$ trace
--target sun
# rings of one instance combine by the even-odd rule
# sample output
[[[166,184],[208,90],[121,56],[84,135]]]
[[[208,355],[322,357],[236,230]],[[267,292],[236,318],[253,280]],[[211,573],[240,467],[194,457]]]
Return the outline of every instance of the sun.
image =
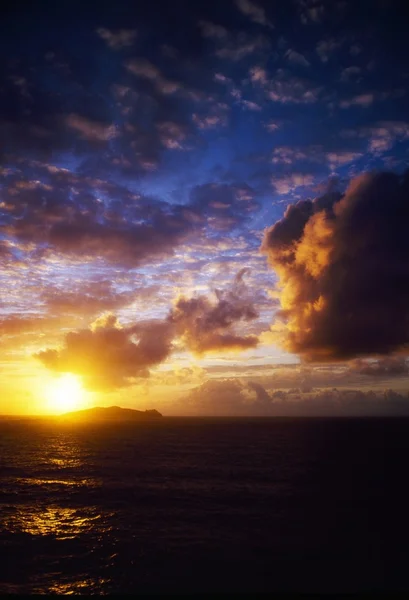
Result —
[[[55,413],[62,413],[72,411],[81,408],[84,402],[84,397],[85,393],[80,379],[76,376],[70,373],[66,373],[50,383],[46,390],[46,396],[49,407]]]

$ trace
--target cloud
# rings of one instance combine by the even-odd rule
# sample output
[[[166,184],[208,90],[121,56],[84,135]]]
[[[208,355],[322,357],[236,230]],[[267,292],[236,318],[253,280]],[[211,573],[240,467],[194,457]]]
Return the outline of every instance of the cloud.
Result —
[[[169,320],[175,327],[177,333],[182,339],[187,348],[196,354],[200,355],[207,352],[218,351],[242,350],[254,347],[259,343],[255,335],[239,335],[235,333],[234,326],[241,322],[250,322],[257,318],[258,314],[249,295],[249,291],[243,280],[244,268],[236,277],[231,288],[225,291],[215,290],[213,300],[203,295],[190,298],[182,296],[178,298],[169,316]]]
[[[202,19],[199,23],[199,27],[201,28],[202,35],[207,38],[224,39],[228,36],[227,30],[223,27],[219,25]]]
[[[201,130],[213,129],[226,126],[228,122],[229,106],[223,103],[217,103],[213,105],[203,113],[194,113],[192,116],[192,120],[195,125]]]
[[[265,90],[267,96],[271,101],[287,104],[306,104],[313,103],[317,101],[321,92],[321,88],[313,84],[312,82],[302,78],[293,76],[287,71],[283,69],[278,69],[274,78],[266,83]]]
[[[220,58],[230,60],[234,62],[237,62],[248,56],[253,55],[261,51],[267,51],[270,47],[270,41],[263,35],[252,36],[242,32],[234,36],[229,36],[223,47],[216,50],[215,54]]]
[[[316,47],[316,51],[318,55],[323,63],[327,63],[330,59],[334,52],[339,49],[343,42],[343,40],[332,38],[329,38],[322,40],[318,43]]]
[[[253,84],[257,84],[266,85],[268,82],[268,76],[267,72],[263,67],[259,66],[255,66],[251,68],[249,72],[250,78]]]
[[[254,2],[249,0],[235,0],[236,5],[239,11],[244,15],[249,17],[251,21],[268,27],[273,28],[272,23],[266,17],[264,9]]]
[[[369,136],[369,150],[375,154],[381,154],[389,150],[398,141],[409,139],[409,123],[389,121],[383,121],[372,127],[365,129],[362,133]]]
[[[256,194],[253,188],[244,183],[231,184],[213,183],[208,183],[194,187],[190,195],[190,208],[207,219],[207,224],[214,229],[223,230],[231,230],[236,226],[248,219],[250,214],[258,210],[261,207],[255,198]]]
[[[340,80],[343,82],[348,82],[352,79],[356,78],[357,77],[361,74],[361,68],[357,66],[349,66],[351,67],[344,68],[341,73]]]
[[[306,67],[310,66],[310,62],[301,54],[291,49],[290,49],[285,53],[285,58],[291,63],[296,65],[300,65]]]
[[[246,109],[252,111],[261,111],[262,109],[260,105],[254,102],[246,100],[242,100],[240,103],[241,106]]]
[[[111,49],[115,50],[119,50],[125,47],[132,46],[136,38],[137,34],[136,30],[122,29],[114,31],[101,27],[96,30],[97,34],[102,38]]]
[[[66,125],[70,128],[78,132],[83,139],[93,142],[93,141],[98,142],[107,141],[117,136],[118,135],[118,131],[115,125],[106,125],[86,118],[76,114],[72,113],[65,118]]]
[[[363,175],[352,180],[345,194],[330,193],[313,201],[302,201],[288,207],[283,219],[266,231],[262,247],[279,278],[277,293],[281,303],[280,319],[273,326],[273,335],[290,351],[312,361],[338,360],[362,356],[384,355],[409,349],[409,238],[407,234],[409,179],[408,172],[403,176],[388,172]],[[386,201],[388,206],[387,219],[385,215]]]
[[[275,132],[276,131],[282,127],[282,123],[274,120],[270,120],[270,121],[266,123],[265,128],[271,133]]]
[[[172,94],[178,91],[182,87],[179,83],[169,80],[164,77],[159,69],[146,59],[139,59],[135,58],[128,61],[125,66],[132,73],[137,76],[148,80],[154,83],[158,91],[166,95]]]
[[[325,10],[324,5],[322,2],[315,0],[299,0],[298,4],[300,15],[300,19],[303,24],[306,25],[312,22],[316,24],[322,22],[324,18],[325,14]]]
[[[259,209],[254,190],[246,184],[227,184],[209,183],[194,187],[190,191],[187,202],[179,204],[141,195],[123,186],[85,174],[77,173],[50,165],[32,163],[28,169],[34,179],[27,179],[19,169],[3,174],[0,233],[5,241],[1,244],[3,260],[29,260],[32,265],[44,259],[63,255],[68,259],[113,264],[120,268],[130,268],[171,257],[178,246],[193,239],[193,235],[210,228],[213,233],[233,229],[246,221],[251,213]],[[163,144],[174,149],[178,143],[184,150],[183,141],[187,130],[172,122],[165,121],[157,124]]]
[[[374,101],[374,94],[370,93],[362,94],[353,97],[349,99],[343,100],[340,103],[340,107],[344,109],[349,108],[352,106],[360,106],[365,108],[371,105]]]
[[[293,173],[283,176],[274,176],[272,179],[272,183],[277,193],[282,195],[286,195],[298,188],[303,187],[309,186],[313,184],[315,179],[313,175],[300,173]]]
[[[335,152],[330,152],[326,153],[326,157],[330,166],[332,170],[336,169],[336,168],[353,162],[362,157],[362,153],[347,151],[339,151]]]
[[[0,317],[0,337],[5,336],[16,336],[32,332],[38,332],[48,327],[59,327],[65,319],[61,317],[45,316],[40,315],[24,316],[17,314],[12,314],[4,317]]]
[[[309,156],[308,152],[300,149],[289,146],[279,146],[273,149],[271,160],[273,164],[286,164],[290,165],[296,162],[303,160],[307,160]]]
[[[358,128],[345,130],[340,134],[346,138],[367,138],[369,151],[375,154],[382,154],[391,149],[396,143],[409,139],[409,123],[402,121],[388,121],[379,121],[370,126],[366,126]]]
[[[112,282],[106,279],[98,281],[91,281],[78,286],[71,285],[69,290],[55,287],[49,284],[44,288],[40,295],[42,301],[45,302],[47,310],[52,314],[67,314],[84,316],[92,315],[104,311],[110,311],[117,310],[132,303],[135,297],[147,299],[158,291],[158,285],[151,288],[120,292],[115,291]]]
[[[217,416],[231,416],[262,415],[268,414],[268,407],[266,408],[266,401],[264,397],[265,391],[263,387],[259,384],[244,384],[237,379],[228,379],[214,380],[210,379],[195,388],[186,396],[180,400],[180,410],[185,414]],[[268,399],[267,404],[272,404]]]
[[[187,136],[187,129],[180,124],[169,121],[165,121],[157,124],[157,126],[162,144],[168,149],[180,150],[184,149],[183,143]]]
[[[235,328],[253,321],[259,316],[243,278],[248,270],[242,269],[235,278],[232,285],[224,290],[214,289],[213,297],[204,295],[190,297],[180,296],[164,318],[137,322],[122,326],[114,313],[107,311],[94,320],[88,328],[70,332],[65,335],[62,347],[43,350],[34,355],[47,367],[53,371],[74,373],[83,377],[87,387],[91,389],[105,389],[116,388],[133,384],[136,378],[149,377],[150,369],[166,360],[174,348],[185,349],[199,355],[214,351],[240,351],[255,347],[258,343],[258,338],[252,334],[240,335]],[[0,333],[16,333],[29,330],[37,330],[44,320],[32,319],[12,319],[0,324]],[[120,305],[115,297],[114,304]]]
[[[392,377],[405,376],[409,374],[409,363],[405,357],[397,357],[391,356],[376,360],[372,360],[356,359],[351,365],[349,370],[372,377],[377,377],[388,378]]]
[[[186,414],[216,416],[312,416],[405,415],[409,415],[409,396],[389,389],[379,393],[357,389],[327,389],[313,390],[303,393],[299,389],[267,391],[264,386],[251,380],[245,381],[239,378],[225,378],[216,380],[209,379],[200,385],[194,388],[184,397],[180,399],[179,408],[181,413]]]
[[[166,322],[149,322],[129,327],[122,327],[119,323],[116,316],[111,313],[107,313],[91,324],[90,328],[68,333],[65,337],[63,346],[59,349],[49,349],[41,351],[35,355],[47,368],[60,373],[68,372],[82,376],[86,387],[90,389],[107,389],[130,385],[138,377],[149,377],[149,369],[165,360],[171,350],[171,329]]]

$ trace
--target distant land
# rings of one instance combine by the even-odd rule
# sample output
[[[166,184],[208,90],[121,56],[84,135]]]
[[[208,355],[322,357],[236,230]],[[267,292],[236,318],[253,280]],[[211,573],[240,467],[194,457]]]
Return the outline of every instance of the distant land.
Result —
[[[141,411],[132,409],[122,408],[118,406],[112,406],[110,407],[95,407],[87,409],[65,413],[59,416],[60,419],[69,418],[89,420],[108,421],[131,421],[153,419],[161,418],[163,415],[156,410],[149,410]]]

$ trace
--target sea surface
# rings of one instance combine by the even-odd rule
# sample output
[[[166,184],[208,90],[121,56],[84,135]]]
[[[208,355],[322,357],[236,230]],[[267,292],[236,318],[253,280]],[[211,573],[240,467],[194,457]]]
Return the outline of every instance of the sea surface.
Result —
[[[52,420],[0,420],[0,593],[50,593],[71,594],[227,592],[305,591],[310,592],[393,591],[409,590],[409,419],[273,419],[245,419],[165,418],[152,422],[104,424],[58,423]]]

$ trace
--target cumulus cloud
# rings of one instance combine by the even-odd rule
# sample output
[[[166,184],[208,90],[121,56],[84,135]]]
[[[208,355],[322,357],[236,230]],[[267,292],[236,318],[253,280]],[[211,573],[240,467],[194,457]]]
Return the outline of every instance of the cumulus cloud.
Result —
[[[177,299],[169,317],[170,322],[174,325],[177,333],[182,339],[184,343],[190,350],[199,355],[216,350],[242,350],[254,347],[258,344],[258,338],[253,335],[239,335],[234,331],[234,326],[241,322],[249,322],[254,320],[258,317],[258,313],[249,294],[247,287],[243,280],[244,268],[236,277],[231,288],[225,291],[215,290],[213,300],[203,295],[190,298],[182,296]]]
[[[171,329],[166,322],[149,322],[127,327],[122,327],[115,316],[110,312],[98,318],[88,329],[70,332],[66,335],[63,346],[59,349],[49,349],[38,352],[36,356],[45,366],[54,371],[75,373],[82,376],[86,386],[90,389],[107,389],[128,385],[133,382],[136,377],[149,377],[149,369],[166,359],[171,350]]]
[[[254,321],[258,316],[250,291],[243,279],[247,269],[243,269],[238,273],[230,287],[224,290],[214,289],[213,297],[204,295],[189,298],[180,296],[164,319],[142,321],[122,326],[114,313],[106,312],[93,321],[89,328],[70,332],[65,336],[63,346],[40,351],[35,356],[49,369],[59,372],[69,372],[82,376],[90,389],[109,389],[133,384],[135,378],[148,377],[151,369],[166,360],[177,343],[179,347],[200,355],[215,351],[239,351],[255,347],[258,343],[257,336],[249,334],[242,335],[236,331],[236,327]],[[3,329],[9,333],[32,327],[31,319],[3,323]],[[0,336],[2,332],[2,325],[0,321]]]
[[[361,175],[351,182],[345,194],[329,193],[313,201],[308,200],[289,206],[283,218],[266,231],[262,247],[279,278],[277,293],[281,304],[280,319],[273,327],[274,333],[287,350],[301,355],[308,360],[336,360],[363,356],[389,354],[395,351],[407,351],[409,338],[409,238],[407,234],[409,183],[408,172],[403,176],[388,172]]]

